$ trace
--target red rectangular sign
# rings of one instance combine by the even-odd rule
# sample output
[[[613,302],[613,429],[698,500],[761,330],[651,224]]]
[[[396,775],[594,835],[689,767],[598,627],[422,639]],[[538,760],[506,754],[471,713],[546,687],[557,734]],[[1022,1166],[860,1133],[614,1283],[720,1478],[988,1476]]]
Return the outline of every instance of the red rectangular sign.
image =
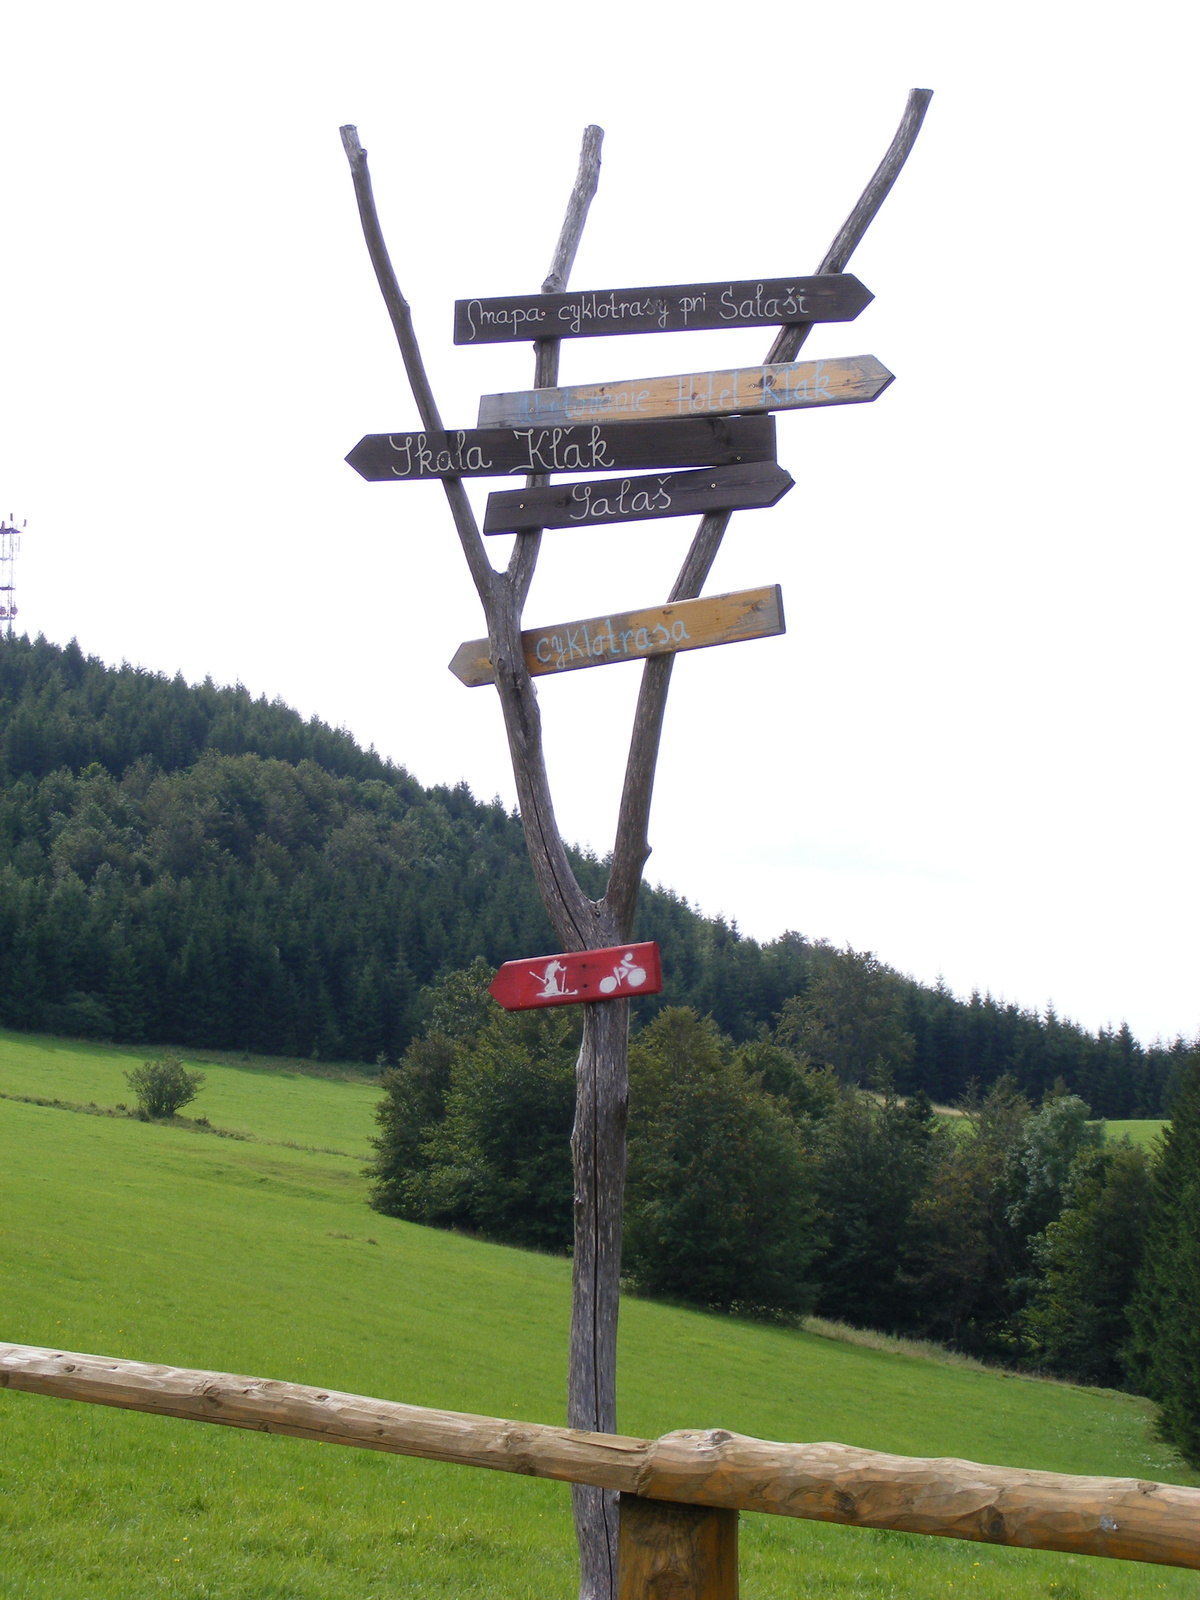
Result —
[[[500,968],[488,989],[495,1000],[508,1011],[567,1004],[587,1003],[662,992],[662,982],[659,949],[653,941],[507,962]]]

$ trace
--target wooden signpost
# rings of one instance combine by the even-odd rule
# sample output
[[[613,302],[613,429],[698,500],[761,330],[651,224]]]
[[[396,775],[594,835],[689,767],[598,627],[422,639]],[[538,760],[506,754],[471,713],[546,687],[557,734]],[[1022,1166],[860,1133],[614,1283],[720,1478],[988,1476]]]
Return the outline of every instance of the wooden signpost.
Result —
[[[456,345],[629,334],[853,320],[874,297],[854,275],[839,273],[802,277],[744,280],[668,286],[463,300],[455,302],[454,339]]]
[[[892,381],[873,356],[800,363],[798,353],[815,322],[852,321],[873,297],[845,268],[908,157],[924,116],[930,92],[913,90],[893,143],[812,276],[575,293],[566,287],[599,174],[601,129],[586,129],[576,183],[542,294],[457,301],[454,334],[456,344],[534,343],[532,388],[483,400],[479,430],[446,431],[383,238],[363,149],[352,126],[343,129],[365,240],[409,378],[422,429],[365,438],[346,459],[365,477],[379,481],[439,479],[485,615],[488,638],[461,646],[451,667],[466,684],[494,682],[511,753],[518,804],[534,878],[563,954],[506,963],[490,990],[505,1008],[583,1004],[573,1133],[574,1227],[567,1419],[573,1437],[616,1433],[616,1359],[628,1099],[629,999],[662,989],[657,947],[629,943],[649,848],[649,818],[662,725],[676,653],[784,630],[778,588],[700,599],[735,507],[772,504],[792,483],[775,463],[774,411],[870,401]],[[611,859],[602,898],[580,881],[555,819],[534,677],[644,657]],[[657,1595],[730,1600],[737,1587],[731,1522],[715,1537],[656,1503],[661,1492],[618,1506],[612,1477],[571,1489],[581,1564],[580,1600],[649,1600]],[[538,562],[542,529],[678,516],[688,510],[702,515],[664,607],[522,632],[522,615]],[[761,366],[624,382],[559,386],[559,348],[564,338],[760,326],[777,328]],[[526,472],[525,487],[491,495],[483,531],[462,478]],[[493,567],[481,531],[516,534],[505,566]],[[604,481],[548,484],[549,473],[607,473]],[[778,236],[784,202],[763,225]]]
[[[429,430],[365,436],[346,457],[347,462],[369,481],[405,481],[555,472],[628,471],[720,465],[775,460],[775,423],[770,415],[711,419],[663,420],[540,427],[536,426],[458,431]]]
[[[507,1011],[625,999],[633,995],[658,994],[663,989],[658,944],[648,942],[542,956],[502,964],[489,987],[489,993]]]
[[[784,634],[785,630],[781,589],[776,585],[525,631],[521,636],[524,661],[532,677]],[[470,688],[495,682],[487,638],[462,643],[448,666],[451,672]]]
[[[871,355],[763,366],[482,396],[480,403],[478,427],[519,426],[534,423],[683,417],[797,409],[874,401],[893,380],[894,375]]]
[[[515,532],[525,528],[565,528],[648,520],[719,511],[774,506],[795,484],[790,474],[774,462],[759,463],[633,478],[561,483],[540,488],[492,492],[488,498],[482,530],[487,535]]]

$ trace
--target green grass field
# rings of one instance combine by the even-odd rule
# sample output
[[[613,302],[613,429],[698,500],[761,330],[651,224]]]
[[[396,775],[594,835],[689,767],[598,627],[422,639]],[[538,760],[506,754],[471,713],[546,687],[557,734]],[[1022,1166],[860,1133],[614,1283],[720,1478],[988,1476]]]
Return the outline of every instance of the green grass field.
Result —
[[[361,1170],[375,1090],[359,1082],[215,1064],[194,1112],[254,1136],[247,1140],[0,1099],[0,1339],[292,1379],[423,1404],[562,1423],[570,1263],[383,1219],[367,1209]],[[0,1391],[0,1597],[4,1600],[384,1600],[384,1596],[572,1597],[575,1566],[566,1486]],[[945,1454],[1053,1470],[1200,1481],[1153,1438],[1150,1408],[1132,1397],[1016,1378],[630,1299],[621,1310],[620,1425],[647,1436],[681,1426],[719,1426],[779,1439],[831,1439],[909,1454]],[[748,1600],[804,1594],[837,1597],[1047,1596],[1047,1600],[1196,1596],[1196,1575],[1156,1568],[754,1517],[742,1522],[742,1586]],[[0,1039],[0,1093],[110,1105],[129,1096],[120,1071],[140,1055],[8,1035]]]
[[[1106,1139],[1117,1140],[1127,1134],[1135,1145],[1150,1147],[1154,1141],[1169,1124],[1167,1120],[1119,1120],[1105,1122]]]

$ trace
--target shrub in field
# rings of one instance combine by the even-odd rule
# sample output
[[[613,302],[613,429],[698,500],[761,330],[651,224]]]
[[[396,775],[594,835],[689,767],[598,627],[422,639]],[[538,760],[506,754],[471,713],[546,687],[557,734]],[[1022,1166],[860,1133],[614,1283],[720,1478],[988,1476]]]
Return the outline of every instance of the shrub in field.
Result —
[[[157,1059],[145,1062],[141,1067],[127,1071],[125,1075],[137,1098],[139,1114],[145,1118],[160,1118],[172,1116],[194,1099],[205,1081],[205,1073],[187,1069],[178,1057],[165,1055]]]

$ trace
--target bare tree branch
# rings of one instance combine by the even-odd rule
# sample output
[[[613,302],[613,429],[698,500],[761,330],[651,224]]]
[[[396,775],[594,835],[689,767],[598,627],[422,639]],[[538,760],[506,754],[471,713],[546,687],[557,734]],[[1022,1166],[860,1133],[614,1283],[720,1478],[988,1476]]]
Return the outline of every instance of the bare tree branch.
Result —
[[[650,854],[648,822],[662,726],[674,658],[669,654],[645,662],[633,727],[605,903],[624,938],[630,934],[644,865]],[[885,156],[817,269],[819,274],[842,271],[890,191],[915,142],[932,94],[931,90],[913,89],[909,93],[903,118]],[[706,514],[701,520],[669,598],[673,602],[698,596],[719,550],[731,513],[726,511]],[[770,363],[794,360],[813,324],[791,324],[780,329],[765,360]]]
[[[529,676],[520,637],[521,615],[540,549],[541,530],[518,534],[503,585],[485,607],[495,679],[506,726],[527,845],[538,885],[558,936],[570,950],[603,944],[611,937],[607,915],[581,890],[568,861],[554,815],[546,767],[537,695]],[[598,181],[603,130],[593,125],[584,131],[578,170],[547,281],[565,286]],[[557,382],[560,340],[535,340],[535,386],[551,387]],[[545,473],[528,477],[529,487],[549,482]]]
[[[471,573],[485,612],[498,692],[505,720],[523,824],[535,878],[558,936],[569,949],[587,948],[605,941],[596,930],[609,927],[605,912],[585,895],[573,875],[555,819],[546,771],[539,710],[520,644],[520,581],[527,590],[536,558],[536,541],[512,577],[495,571],[487,558],[473,512],[460,479],[447,478],[442,481]],[[378,221],[365,152],[352,125],[340,130],[351,169],[365,240],[394,329],[423,425],[430,431],[442,431],[442,424],[413,328],[410,308],[400,291]],[[588,208],[573,193],[555,259],[573,257]],[[584,150],[593,193],[599,157],[599,137],[585,137]]]
[[[833,241],[817,270],[819,274],[842,272],[889,193],[908,157],[921,128],[933,91],[925,89],[911,89],[900,125],[882,161],[847,219]],[[793,361],[813,324],[794,324],[781,329],[767,358],[768,363]]]
[[[598,186],[603,129],[590,124],[584,131],[577,174],[549,272],[542,286],[542,293],[561,292],[569,278],[590,207]],[[515,592],[518,618],[522,613],[540,550],[541,529],[529,529],[517,534],[507,573]],[[535,359],[534,388],[552,388],[558,383],[560,341],[553,338],[534,341]],[[548,474],[530,474],[527,480],[527,488],[541,487],[549,482]]]
[[[412,323],[411,310],[398,285],[378,219],[365,151],[352,124],[340,127],[341,138],[350,165],[363,232],[379,286],[394,329],[422,424],[427,431],[439,432],[444,429],[427,375]],[[486,606],[497,576],[485,552],[474,514],[460,478],[445,478],[443,486],[473,580]]]
[[[572,269],[590,206],[598,187],[603,131],[598,125],[589,125],[584,131],[577,174],[550,269],[541,287],[544,294],[564,291]]]

